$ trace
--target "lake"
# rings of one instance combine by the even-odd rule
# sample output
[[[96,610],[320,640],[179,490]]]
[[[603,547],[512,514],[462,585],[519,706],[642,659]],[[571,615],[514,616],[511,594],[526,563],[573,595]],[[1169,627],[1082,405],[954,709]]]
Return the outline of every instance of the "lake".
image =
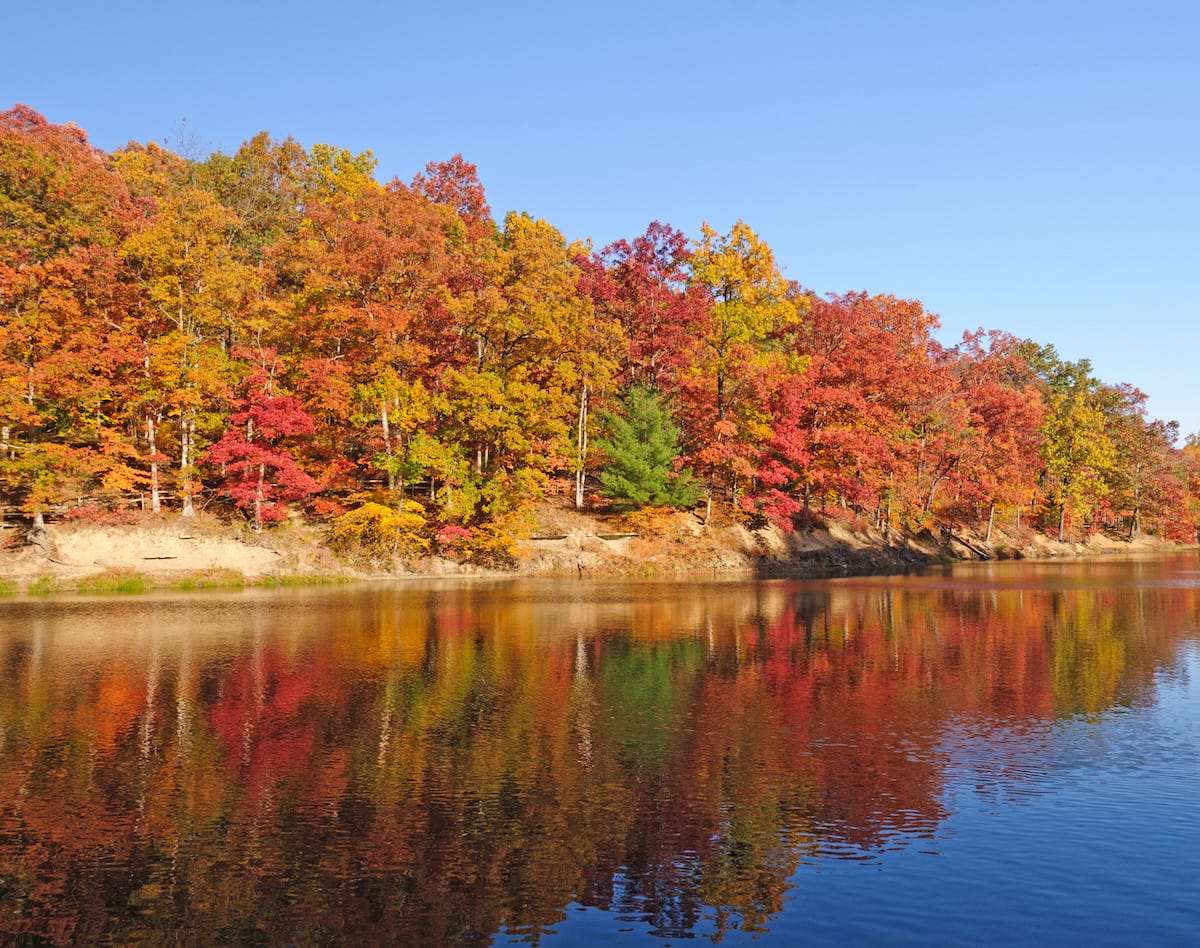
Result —
[[[0,601],[0,942],[24,944],[613,944],[1005,944],[1170,945],[1200,940],[1200,558],[1193,552],[1158,558],[964,565],[905,576],[809,581],[662,583],[535,581],[429,582],[292,590]]]

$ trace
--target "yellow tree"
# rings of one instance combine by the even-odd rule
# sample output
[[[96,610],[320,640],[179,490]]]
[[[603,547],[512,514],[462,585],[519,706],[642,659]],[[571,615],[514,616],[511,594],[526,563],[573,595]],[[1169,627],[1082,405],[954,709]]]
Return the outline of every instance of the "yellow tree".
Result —
[[[360,463],[383,471],[392,490],[409,480],[407,445],[432,419],[428,398],[431,374],[446,347],[441,336],[447,293],[445,286],[447,230],[452,226],[452,214],[399,183],[355,189],[353,177],[346,192],[332,192],[323,199],[311,201],[295,234],[280,249],[279,283],[288,288],[295,331],[288,345],[304,353],[297,383],[311,413],[320,420],[331,456],[348,454]],[[341,390],[344,397],[329,398],[333,389]]]
[[[768,416],[763,406],[762,389],[782,370],[798,368],[791,339],[808,309],[808,298],[793,291],[780,272],[770,247],[740,220],[727,235],[720,235],[705,222],[691,258],[692,281],[709,295],[709,317],[700,338],[696,339],[691,365],[683,374],[685,427],[699,471],[705,476],[710,511],[713,492],[720,485],[728,486],[736,500],[739,481],[753,476],[756,446],[769,436]]]
[[[480,260],[487,274],[487,285],[458,298],[455,306],[466,357],[461,367],[447,371],[445,380],[452,426],[451,436],[467,450],[481,494],[476,516],[495,524],[520,520],[527,502],[539,497],[547,472],[563,466],[571,453],[567,431],[578,426],[580,401],[586,405],[599,368],[581,355],[591,306],[579,291],[579,272],[562,234],[547,222],[511,212],[494,242],[494,251]]]
[[[572,333],[584,322],[591,308],[578,291],[578,272],[564,238],[554,226],[525,214],[508,214],[492,265],[490,293],[479,295],[462,331],[473,359],[462,371],[452,372],[451,390],[459,388],[458,412],[473,452],[476,471],[482,475],[490,466],[547,468],[555,458],[565,433],[563,376],[558,367]]]
[[[127,238],[120,252],[143,292],[144,377],[140,402],[151,461],[151,506],[159,509],[158,458],[165,441],[158,430],[165,421],[173,426],[182,515],[194,515],[195,467],[199,442],[219,407],[227,385],[229,354],[239,314],[256,294],[257,272],[243,261],[229,239],[239,226],[238,218],[210,193],[188,182],[185,166],[165,161],[166,171],[156,166],[156,149],[133,148],[117,158],[117,165],[135,190],[149,190],[156,208],[146,227]]]
[[[1045,466],[1045,485],[1050,502],[1058,509],[1058,540],[1066,540],[1068,521],[1084,521],[1109,492],[1109,478],[1117,459],[1116,449],[1108,433],[1107,418],[1098,401],[1099,383],[1091,374],[1090,361],[1066,362],[1059,360],[1052,347],[1044,347],[1040,367],[1048,388],[1043,433],[1042,454]]]
[[[1194,433],[1187,436],[1184,446],[1181,450],[1186,503],[1189,514],[1188,528],[1195,539],[1200,542],[1200,433]]]

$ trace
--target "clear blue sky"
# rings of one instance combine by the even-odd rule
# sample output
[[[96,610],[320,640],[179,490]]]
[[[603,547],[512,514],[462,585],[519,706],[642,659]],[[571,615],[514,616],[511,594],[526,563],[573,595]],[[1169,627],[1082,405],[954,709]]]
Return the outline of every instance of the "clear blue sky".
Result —
[[[771,244],[787,275],[820,292],[862,289],[919,299],[941,316],[947,344],[979,325],[1054,343],[1065,358],[1089,358],[1104,381],[1132,383],[1150,394],[1150,414],[1200,433],[1200,236],[1200,2],[861,1],[810,2],[408,3],[213,2],[188,4],[60,1],[9,5],[0,70],[0,108],[23,101],[57,122],[75,121],[107,150],[133,139],[177,141],[181,120],[204,148],[231,151],[257,131],[376,153],[381,177],[409,178],[427,162],[459,153],[477,164],[495,211],[524,210],[549,219],[570,238],[592,237],[597,245],[640,233],[656,218],[695,235],[702,219],[723,231],[741,217]]]

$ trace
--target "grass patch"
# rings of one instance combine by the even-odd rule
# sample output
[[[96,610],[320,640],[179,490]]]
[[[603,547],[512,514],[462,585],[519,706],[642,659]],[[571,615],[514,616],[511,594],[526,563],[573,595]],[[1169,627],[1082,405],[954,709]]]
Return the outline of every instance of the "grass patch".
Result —
[[[164,584],[163,588],[184,591],[212,590],[221,589],[241,589],[247,585],[246,577],[240,571],[232,569],[213,569],[187,575]]]
[[[309,586],[346,583],[353,581],[351,578],[339,576],[319,574],[291,574],[279,576],[268,575],[247,581],[247,585],[259,588],[267,588]]]
[[[44,575],[29,583],[26,587],[25,592],[30,595],[43,596],[56,594],[63,591],[61,585],[52,577]]]
[[[122,594],[133,595],[149,592],[156,589],[182,591],[230,590],[250,588],[273,588],[314,586],[355,582],[353,577],[320,574],[300,575],[266,576],[250,579],[236,569],[212,569],[189,574],[166,581],[155,581],[140,572],[124,569],[110,569],[98,574],[81,579],[70,586],[65,586],[52,576],[44,575],[29,583],[23,588],[26,595],[49,596],[72,591],[79,594]],[[0,598],[16,594],[20,589],[15,582],[0,579]]]
[[[82,594],[137,594],[146,592],[151,586],[145,576],[136,570],[112,569],[80,580],[76,586],[76,591]]]

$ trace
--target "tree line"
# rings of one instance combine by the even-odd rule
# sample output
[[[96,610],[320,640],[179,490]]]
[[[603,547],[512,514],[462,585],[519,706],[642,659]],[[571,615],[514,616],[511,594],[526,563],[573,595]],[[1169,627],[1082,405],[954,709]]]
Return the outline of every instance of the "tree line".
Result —
[[[547,491],[565,491],[576,505],[657,503],[722,505],[758,524],[803,525],[847,517],[894,532],[1012,522],[1071,538],[1099,529],[1195,540],[1200,444],[1177,448],[1178,426],[1148,418],[1142,391],[1098,380],[1087,361],[1067,362],[1052,346],[982,329],[949,348],[933,338],[939,321],[917,301],[863,293],[822,295],[784,278],[767,243],[740,220],[725,234],[705,225],[694,239],[663,223],[601,249],[568,240],[550,223],[514,211],[495,221],[474,167],[460,156],[430,164],[410,181],[377,182],[374,155],[257,134],[232,154],[185,157],[157,144],[133,142],[110,155],[90,145],[84,132],[20,105],[0,114],[0,485],[5,503],[36,517],[52,506],[111,509],[134,498],[148,511],[238,510],[259,528],[301,509],[315,517],[345,517],[370,505],[393,515],[406,543],[485,558],[506,555]]]

